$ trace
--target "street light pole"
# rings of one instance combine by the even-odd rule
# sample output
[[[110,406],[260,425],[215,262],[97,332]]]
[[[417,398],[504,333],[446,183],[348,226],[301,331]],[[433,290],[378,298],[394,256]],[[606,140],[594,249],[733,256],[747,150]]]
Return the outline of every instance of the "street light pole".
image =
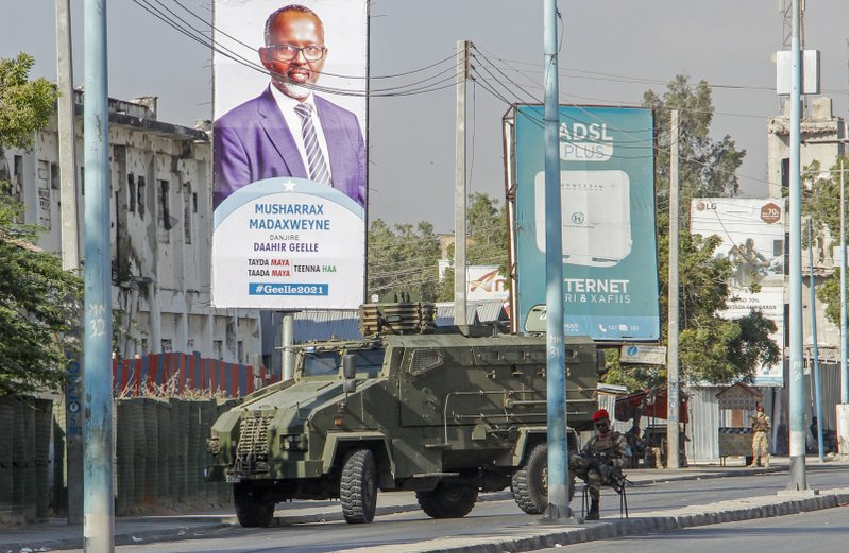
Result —
[[[114,552],[113,429],[112,320],[109,185],[107,38],[106,0],[86,0],[84,7],[85,55],[84,137],[87,190],[85,201],[85,279],[84,390],[84,513],[84,546],[86,553],[110,553]]]
[[[572,513],[569,507],[567,486],[568,478],[568,455],[566,438],[564,306],[563,286],[562,226],[559,139],[559,125],[560,121],[557,44],[557,0],[544,0],[544,74],[545,200],[546,333],[547,444],[547,473],[548,497],[547,520],[552,521],[572,521]]]
[[[792,0],[792,33],[791,48],[792,70],[790,101],[791,105],[789,163],[789,271],[789,378],[789,428],[790,480],[787,489],[798,491],[807,489],[805,473],[804,404],[802,364],[803,346],[802,332],[801,265],[801,207],[800,162],[801,86],[801,55],[799,35],[800,29],[800,11],[799,0]]]

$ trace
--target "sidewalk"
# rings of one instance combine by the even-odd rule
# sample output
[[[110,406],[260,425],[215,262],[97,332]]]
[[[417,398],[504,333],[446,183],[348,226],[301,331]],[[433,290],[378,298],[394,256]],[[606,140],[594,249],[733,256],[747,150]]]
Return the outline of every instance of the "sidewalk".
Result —
[[[827,508],[849,501],[849,489],[823,492],[816,496],[811,491],[689,507],[685,510],[642,514],[639,518],[602,520],[577,527],[533,526],[505,530],[505,534],[463,538],[453,537],[414,544],[373,548],[375,553],[456,551],[468,553],[490,551],[489,547],[499,543],[505,551],[518,551],[593,540],[613,536],[666,530],[728,521]],[[159,516],[120,517],[115,519],[115,545],[179,540],[190,536],[208,534],[238,525],[235,514],[230,510]],[[18,552],[27,547],[30,551],[83,548],[82,526],[68,526],[64,519],[54,519],[45,524],[0,529],[0,553]],[[776,458],[770,468],[749,468],[730,462],[728,466],[700,465],[677,469],[629,469],[627,478],[636,486],[668,481],[710,479],[787,471],[787,458]],[[280,505],[275,514],[275,526],[286,526],[308,522],[342,520],[341,510],[337,501],[298,501]],[[419,506],[412,492],[378,493],[377,515],[419,510]],[[480,501],[509,499],[509,491],[481,495]],[[825,464],[848,464],[843,461],[833,461]],[[819,461],[813,458],[811,466],[819,465]]]

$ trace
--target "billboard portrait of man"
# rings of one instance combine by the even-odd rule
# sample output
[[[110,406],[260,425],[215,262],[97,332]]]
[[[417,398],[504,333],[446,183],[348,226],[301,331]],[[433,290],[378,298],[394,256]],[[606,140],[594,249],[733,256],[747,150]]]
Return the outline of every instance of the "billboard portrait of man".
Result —
[[[325,24],[320,15],[305,4],[287,4],[269,12],[264,22],[264,45],[258,48],[259,61],[268,73],[269,82],[258,95],[237,105],[216,119],[213,131],[214,155],[214,204],[215,208],[234,191],[260,180],[272,177],[302,177],[319,184],[327,185],[344,193],[362,207],[366,204],[365,155],[363,135],[357,114],[315,93],[325,64],[333,53],[327,45]],[[260,7],[269,2],[257,2]],[[323,2],[330,7],[334,2]]]
[[[213,138],[213,229],[210,258],[212,303],[217,307],[255,309],[357,309],[364,299],[367,204],[365,129],[367,130],[368,0],[213,0]]]

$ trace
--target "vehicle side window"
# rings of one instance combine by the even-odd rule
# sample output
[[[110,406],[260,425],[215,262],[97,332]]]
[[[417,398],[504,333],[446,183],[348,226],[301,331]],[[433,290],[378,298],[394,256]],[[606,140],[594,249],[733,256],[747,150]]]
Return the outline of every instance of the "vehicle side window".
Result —
[[[356,356],[357,373],[365,373],[370,377],[375,377],[380,373],[385,355],[385,349],[381,348],[379,349],[357,350],[349,352]]]

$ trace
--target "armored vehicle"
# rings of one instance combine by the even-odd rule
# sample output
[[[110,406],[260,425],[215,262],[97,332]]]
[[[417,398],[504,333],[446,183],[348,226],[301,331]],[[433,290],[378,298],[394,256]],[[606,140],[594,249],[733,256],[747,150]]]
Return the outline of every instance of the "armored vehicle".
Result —
[[[388,305],[374,304],[360,307],[364,340],[311,343],[298,348],[294,379],[264,388],[247,397],[241,405],[222,415],[211,429],[207,479],[233,483],[236,514],[242,527],[265,527],[271,525],[275,503],[295,499],[339,499],[347,523],[370,523],[374,517],[377,491],[414,491],[424,512],[434,518],[463,517],[473,509],[479,493],[511,489],[518,505],[528,514],[540,514],[547,508],[546,471],[546,353],[544,336],[499,335],[490,328],[451,327],[446,331],[437,330],[433,305],[412,303]],[[590,426],[595,405],[598,371],[603,359],[590,339],[569,339],[566,343],[566,391],[568,424],[579,429]]]

